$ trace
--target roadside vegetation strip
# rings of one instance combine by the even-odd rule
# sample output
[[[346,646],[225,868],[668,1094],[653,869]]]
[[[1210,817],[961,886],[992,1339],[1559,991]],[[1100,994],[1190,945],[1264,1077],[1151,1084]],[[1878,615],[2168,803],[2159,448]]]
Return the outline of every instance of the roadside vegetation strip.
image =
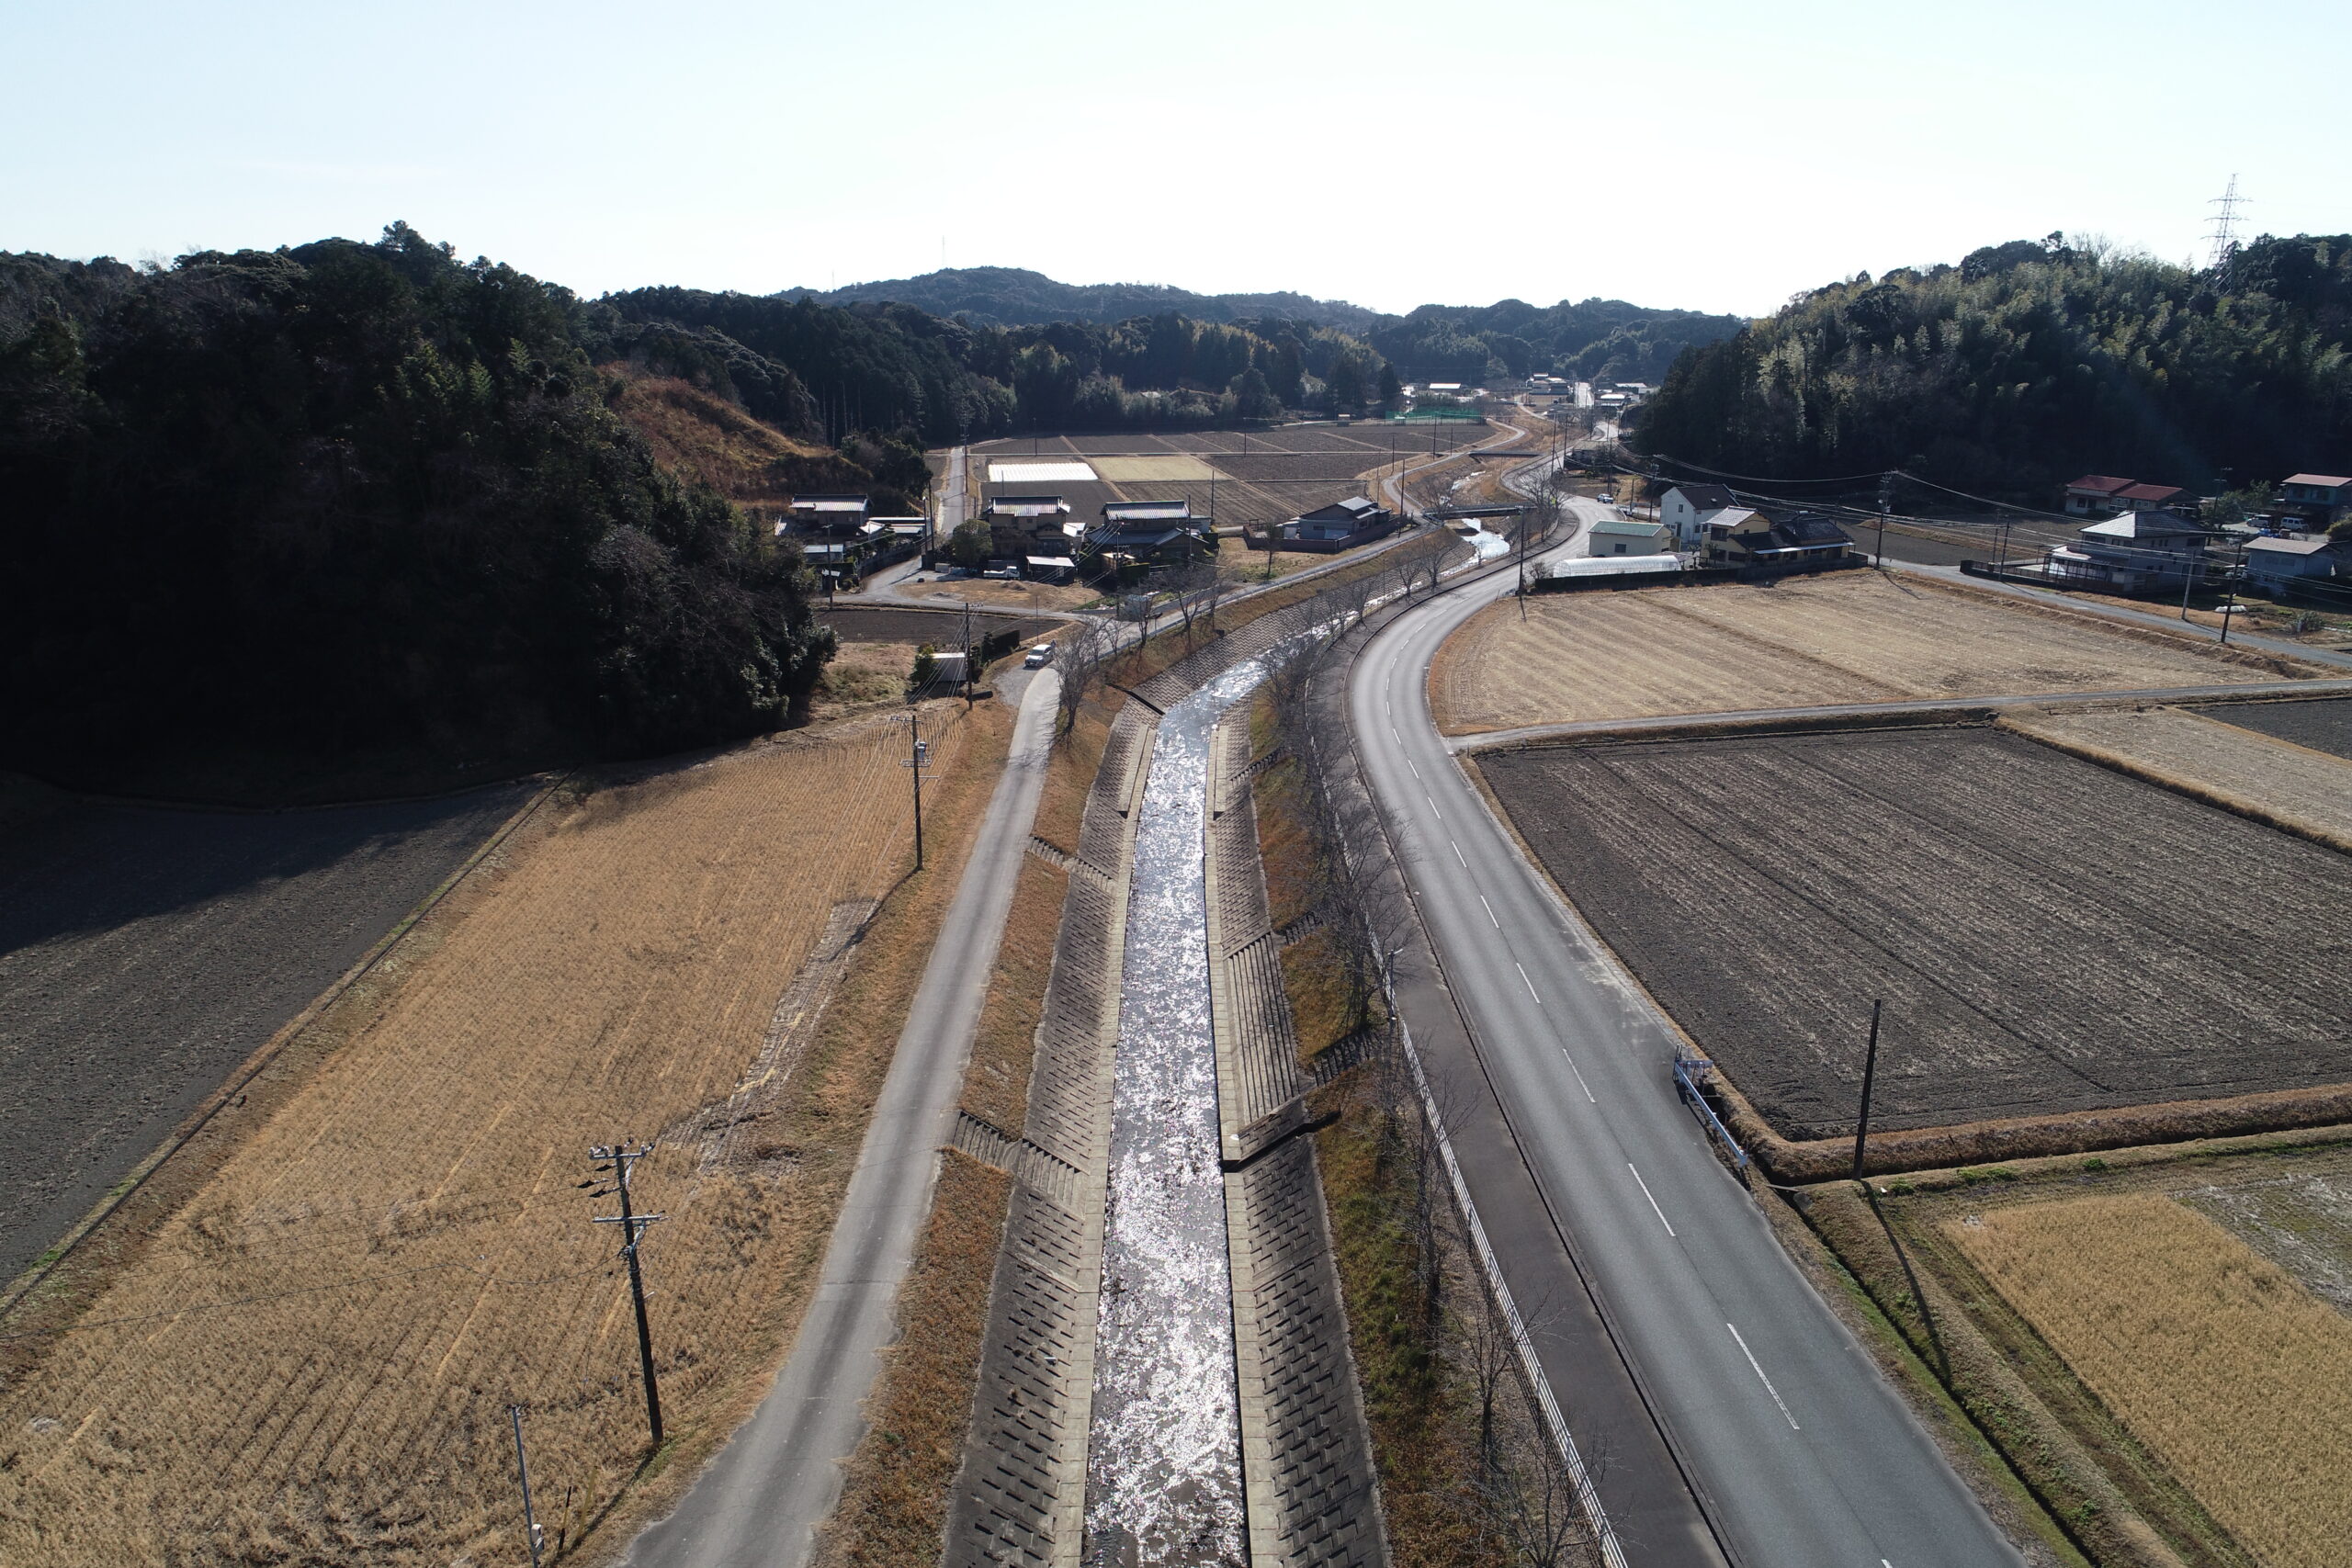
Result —
[[[1528,1344],[1512,1335],[1516,1318],[1449,1156],[1441,1118],[1363,953],[1341,946],[1351,927],[1328,923],[1281,954],[1302,1056],[1321,1085],[1311,1103],[1327,1124],[1314,1135],[1355,1369],[1361,1382],[1392,1560],[1415,1568],[1512,1560],[1534,1563],[1620,1562],[1598,1539],[1608,1526]],[[1327,898],[1347,869],[1304,770],[1311,688],[1289,689],[1280,677],[1253,705],[1250,723],[1259,849],[1275,912],[1302,921]]]
[[[1011,728],[1003,714],[933,709],[933,870],[910,881],[901,728],[876,721],[754,745],[689,766],[647,767],[541,813],[435,946],[371,1002],[372,1019],[248,1133],[69,1328],[0,1391],[0,1555],[66,1564],[121,1562],[148,1539],[209,1542],[223,1561],[506,1551],[512,1505],[504,1404],[526,1404],[535,1483],[551,1542],[575,1548],[664,1462],[673,1481],[729,1428],[797,1318],[967,831],[983,807]],[[760,1046],[777,997],[835,904],[888,892],[790,1101],[698,1183],[699,1140],[666,1140],[726,1098]],[[639,1201],[668,1215],[645,1244],[650,1308],[673,1443],[648,1473],[627,1289],[581,1180],[588,1145],[627,1137],[662,1140],[637,1174]]]
[[[1889,1032],[1877,1079],[1872,1125],[1888,1131],[2305,1089],[2326,1098],[2352,1078],[2352,1054],[2338,1028],[2352,938],[2328,930],[2294,943],[2243,944],[2223,969],[2179,937],[2201,919],[2218,879],[2253,929],[2307,929],[2309,908],[2352,903],[2352,864],[2345,857],[2001,731],[1941,728],[1529,750],[1482,757],[1478,768],[1555,883],[1666,1010],[1784,1140],[1833,1139],[1849,1134],[1859,1099],[1871,998],[1885,998]]]
[[[1557,722],[2037,692],[2142,689],[2325,676],[2335,672],[2267,654],[2252,655],[1939,582],[1853,572],[1772,584],[1654,589],[1500,603],[1480,612],[1446,641],[1430,671],[1431,703],[1442,732],[1456,735]]]

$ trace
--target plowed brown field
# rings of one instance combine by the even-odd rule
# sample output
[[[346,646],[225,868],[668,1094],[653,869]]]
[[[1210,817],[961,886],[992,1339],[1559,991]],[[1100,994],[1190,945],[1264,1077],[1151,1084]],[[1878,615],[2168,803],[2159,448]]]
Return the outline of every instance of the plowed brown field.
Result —
[[[2352,1083],[2352,1048],[2341,1023],[2352,989],[2352,935],[2314,912],[2352,908],[2352,858],[2019,737],[1984,729],[1890,730],[1535,749],[1482,754],[1478,767],[1559,888],[1778,1132],[1796,1140],[1849,1135],[1858,1103],[1871,998],[1886,1003],[1872,1125],[1903,1129]],[[2200,936],[2224,906],[2233,930],[2277,934],[2259,940]]]
[[[17,1362],[0,1396],[0,1561],[65,1568],[130,1562],[521,1563],[507,1403],[526,1404],[534,1485],[550,1540],[577,1541],[638,1466],[645,1439],[628,1295],[604,1201],[579,1190],[591,1143],[660,1138],[638,1177],[640,1207],[665,1214],[645,1245],[651,1319],[670,1426],[691,1451],[722,1427],[800,1312],[880,1069],[822,1028],[769,1064],[790,1086],[756,1134],[719,1145],[706,1122],[780,1025],[771,1015],[836,904],[888,895],[910,865],[903,726],[863,719],[552,803],[507,849],[467,912],[400,974],[371,1021],[298,1087],[60,1335],[0,1344]],[[933,873],[908,886],[922,909],[982,806],[1009,723],[991,709],[930,711]]]
[[[1446,642],[1432,668],[1431,694],[1441,728],[1457,734],[1557,722],[1947,697],[2205,685],[2326,673],[2291,660],[2242,655],[1960,588],[1852,571],[1770,584],[1656,589],[1548,596],[1498,604],[1476,615]]]

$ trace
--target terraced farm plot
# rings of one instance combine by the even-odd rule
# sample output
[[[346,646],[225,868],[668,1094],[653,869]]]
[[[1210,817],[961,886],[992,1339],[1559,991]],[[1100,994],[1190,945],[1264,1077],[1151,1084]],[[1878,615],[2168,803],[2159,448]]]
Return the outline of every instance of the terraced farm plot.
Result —
[[[1500,603],[1474,616],[1442,648],[1431,672],[1431,696],[1441,728],[1454,735],[1556,722],[1980,695],[2165,688],[2309,677],[2331,672],[2268,654],[2245,654],[1974,591],[1855,570],[1764,585],[1661,588],[1538,597],[1527,603],[1524,621],[1517,602]]]
[[[2064,709],[2006,716],[2003,724],[2041,739],[2241,808],[2352,852],[2352,762],[2176,707],[2131,710],[2084,711]]]
[[[533,795],[536,785],[505,785],[432,801],[276,813],[186,811],[64,799],[0,834],[0,1118],[22,1141],[14,1179],[0,1195],[0,1283],[15,1278],[155,1148],[243,1062],[353,965]]]
[[[1478,765],[1522,837],[1586,919],[1774,1127],[1792,1140],[1849,1134],[1859,1094],[1870,998],[1887,1001],[1873,1125],[1909,1128],[2351,1082],[2352,932],[2313,912],[2352,908],[2352,858],[2009,734],[1968,729],[1878,731],[1538,749],[1482,754]],[[2202,935],[2225,888],[2232,932],[2293,933],[2283,941]]]
[[[2352,1536],[2352,1320],[2203,1213],[2159,1193],[2144,1192],[2004,1204],[1944,1223],[1944,1234],[2133,1437],[2161,1459],[2212,1516],[2267,1568],[2336,1568]]]
[[[782,1010],[812,945],[888,892],[910,863],[903,726],[866,719],[823,736],[810,731],[548,803],[463,904],[362,1010],[349,1041],[295,1085],[56,1337],[0,1336],[0,1561],[69,1568],[134,1562],[518,1563],[507,1402],[527,1404],[533,1479],[552,1548],[577,1542],[639,1465],[645,1429],[628,1292],[603,1201],[579,1190],[591,1143],[657,1138],[639,1174],[640,1206],[667,1215],[645,1243],[649,1294],[666,1413],[684,1464],[727,1423],[800,1312],[882,1066],[833,1032],[832,1015]],[[953,884],[956,849],[984,802],[1010,724],[1004,715],[945,703],[931,706],[934,877],[908,886],[914,908]],[[851,964],[836,1010],[885,1015],[899,1004]],[[891,900],[863,951],[895,942],[907,903]]]
[[[1182,454],[1104,457],[1094,460],[1092,467],[1102,479],[1124,486],[1131,482],[1207,482],[1217,471],[1199,457]]]
[[[2202,710],[2208,716],[2335,756],[2352,759],[2352,699],[2339,698],[2287,704],[2269,703],[2214,705]]]

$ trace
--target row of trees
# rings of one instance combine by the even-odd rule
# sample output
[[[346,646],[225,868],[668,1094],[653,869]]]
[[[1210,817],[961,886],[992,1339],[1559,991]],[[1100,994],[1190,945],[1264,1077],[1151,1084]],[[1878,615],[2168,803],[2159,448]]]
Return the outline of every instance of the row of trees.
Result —
[[[1646,450],[1739,473],[1793,479],[1901,468],[1968,491],[2048,506],[2053,488],[2086,469],[2212,489],[2343,462],[2352,442],[2352,237],[2260,238],[2222,276],[2052,237],[1984,248],[1954,265],[1856,277],[1811,292],[1770,318],[1680,357],[1648,406],[1635,444]]]
[[[406,751],[473,770],[688,747],[776,726],[810,688],[832,643],[810,617],[800,558],[763,537],[725,500],[668,475],[606,403],[615,385],[594,369],[580,303],[566,291],[485,260],[469,264],[399,224],[373,244],[334,240],[269,253],[198,253],[160,268],[0,256],[0,551],[1,762],[100,783],[157,749],[334,756]],[[658,352],[693,355],[789,421],[807,404],[806,389],[718,342],[679,333]]]

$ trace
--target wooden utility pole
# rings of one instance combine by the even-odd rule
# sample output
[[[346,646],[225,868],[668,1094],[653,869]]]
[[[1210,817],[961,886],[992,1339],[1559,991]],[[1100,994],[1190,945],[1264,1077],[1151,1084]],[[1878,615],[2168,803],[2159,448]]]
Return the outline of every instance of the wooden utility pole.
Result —
[[[639,1215],[634,1213],[629,1179],[632,1164],[649,1156],[654,1145],[650,1143],[633,1147],[624,1144],[591,1147],[592,1159],[608,1162],[594,1168],[599,1174],[610,1173],[615,1184],[592,1195],[598,1196],[617,1195],[622,1212],[618,1216],[596,1216],[594,1223],[616,1224],[623,1227],[624,1242],[621,1255],[627,1261],[634,1306],[652,1449],[658,1450],[662,1442],[663,1429],[639,1252],[644,1228],[665,1218],[662,1214]]]
[[[1858,1182],[1863,1179],[1864,1161],[1879,1038],[1883,999],[1873,999],[1860,1112],[1854,1147],[1852,1179]]]
[[[921,785],[923,765],[927,759],[927,744],[919,738],[919,713],[910,711],[910,758],[900,764],[910,768],[912,786],[912,817],[917,871],[922,870],[924,861],[922,820],[921,807]]]
[[[540,1568],[543,1533],[536,1519],[528,1479],[521,1423],[522,1408],[521,1404],[510,1404],[510,1408],[526,1529],[526,1539],[532,1568]]]

